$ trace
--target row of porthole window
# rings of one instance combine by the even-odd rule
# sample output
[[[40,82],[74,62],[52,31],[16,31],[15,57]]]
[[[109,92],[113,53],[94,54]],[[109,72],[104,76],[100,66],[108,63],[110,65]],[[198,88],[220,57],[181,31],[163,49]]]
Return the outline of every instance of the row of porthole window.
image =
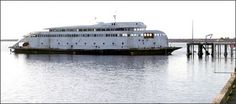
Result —
[[[104,35],[100,34],[39,34],[35,35],[31,35],[31,37],[101,37]]]
[[[124,45],[124,42],[120,43],[123,45]],[[79,43],[76,42],[75,44],[77,45]],[[88,43],[85,42],[84,44],[86,45]],[[60,42],[58,42],[58,45],[60,45]],[[113,41],[112,45],[116,44],[114,43]],[[69,45],[68,41],[66,44]],[[95,41],[93,44],[96,45]],[[105,45],[104,41],[102,44]],[[43,42],[40,43],[43,45]]]
[[[154,46],[156,43],[157,42],[153,42]],[[120,44],[124,45],[124,42],[123,42]],[[75,44],[77,45],[79,43],[76,42]],[[84,44],[86,45],[88,43],[85,42]],[[114,41],[112,44],[113,45],[115,45]],[[60,45],[60,42],[58,42],[58,45]],[[69,45],[68,41],[66,44]],[[95,41],[93,44],[96,45]],[[104,41],[102,44],[105,45]],[[43,45],[43,42],[40,43]]]
[[[51,35],[47,34],[43,34],[31,35],[31,37],[104,37],[102,36],[111,37],[138,37],[142,36],[140,37],[145,36],[143,37],[148,36],[161,36],[166,34],[157,34],[149,33],[145,33],[143,34],[49,34]]]

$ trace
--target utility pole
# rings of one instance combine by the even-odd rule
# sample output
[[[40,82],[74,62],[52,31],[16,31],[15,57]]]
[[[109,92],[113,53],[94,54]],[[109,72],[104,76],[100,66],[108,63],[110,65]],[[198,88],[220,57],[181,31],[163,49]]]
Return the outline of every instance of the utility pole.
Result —
[[[193,28],[194,25],[193,19],[192,21],[192,43],[194,43],[193,37],[194,33],[193,35],[194,31],[194,28],[193,30],[194,27]],[[192,45],[192,55],[194,58],[194,45]]]
[[[194,29],[193,31],[194,26],[193,28],[194,24],[194,21],[192,19],[192,44],[194,42],[193,37],[194,33],[193,35]]]

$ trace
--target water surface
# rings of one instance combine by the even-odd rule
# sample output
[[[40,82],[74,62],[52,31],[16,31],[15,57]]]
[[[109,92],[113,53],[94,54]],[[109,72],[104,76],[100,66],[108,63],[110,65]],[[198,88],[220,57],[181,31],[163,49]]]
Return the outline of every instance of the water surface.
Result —
[[[230,74],[235,66],[235,59],[229,57],[225,59],[223,56],[221,58],[213,59],[210,57],[199,59],[196,57],[187,59],[186,54],[186,48],[185,44],[172,44],[172,46],[182,46],[183,48],[174,52],[173,55],[167,56],[114,56],[110,55],[106,56],[94,55],[76,55],[54,54],[30,54],[32,55],[10,53],[9,49],[7,47],[13,44],[15,42],[1,42],[1,102],[6,103],[55,103],[92,103],[96,102],[101,103],[145,103],[143,102],[153,103],[210,103],[213,99],[220,91],[230,76]]]

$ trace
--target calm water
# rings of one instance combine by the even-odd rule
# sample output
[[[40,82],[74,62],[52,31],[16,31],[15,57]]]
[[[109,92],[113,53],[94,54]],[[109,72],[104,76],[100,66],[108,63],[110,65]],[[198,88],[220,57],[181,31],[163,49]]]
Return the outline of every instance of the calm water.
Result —
[[[27,102],[50,103],[72,103],[81,102],[85,103],[98,102],[115,102],[137,103],[141,102],[168,103],[191,103],[210,103],[213,99],[220,91],[230,76],[229,72],[231,72],[235,66],[235,59],[229,57],[225,59],[222,57],[214,60],[209,57],[201,60],[196,57],[193,59],[186,59],[186,49],[185,44],[172,44],[172,46],[183,46],[183,48],[174,52],[173,55],[167,56],[106,56],[84,55],[68,55],[58,54],[54,55],[42,54],[34,55],[16,54],[10,53],[7,47],[13,44],[15,42],[1,42],[1,102]]]

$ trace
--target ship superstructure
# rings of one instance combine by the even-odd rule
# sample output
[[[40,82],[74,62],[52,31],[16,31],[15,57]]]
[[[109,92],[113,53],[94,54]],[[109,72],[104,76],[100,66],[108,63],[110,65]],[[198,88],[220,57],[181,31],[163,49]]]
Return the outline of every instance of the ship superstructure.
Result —
[[[37,32],[31,33],[26,36],[11,47],[16,52],[45,53],[64,53],[85,54],[171,54],[172,51],[180,47],[168,47],[168,40],[167,36],[164,32],[157,30],[146,30],[146,25],[141,22],[119,22],[105,23],[101,22],[94,25],[76,26],[57,27],[51,28],[47,28],[48,31],[44,32]]]

